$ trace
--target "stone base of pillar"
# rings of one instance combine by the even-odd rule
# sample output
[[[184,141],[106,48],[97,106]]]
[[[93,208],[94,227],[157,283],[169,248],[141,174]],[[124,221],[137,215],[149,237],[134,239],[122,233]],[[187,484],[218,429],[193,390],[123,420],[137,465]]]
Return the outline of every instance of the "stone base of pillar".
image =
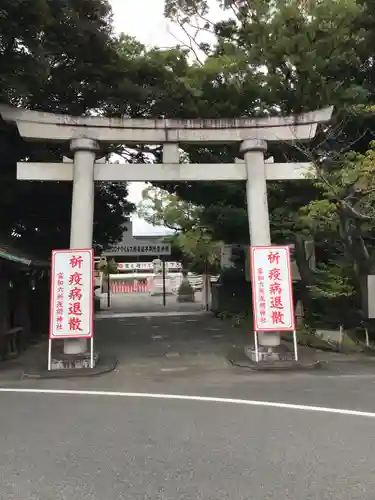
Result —
[[[240,360],[240,366],[247,367],[255,371],[273,371],[277,372],[281,371],[308,370],[319,369],[324,367],[324,363],[316,359],[315,353],[308,353],[296,362],[294,358],[294,352],[290,351],[287,346],[279,346],[286,348],[284,352],[276,352],[274,348],[269,348],[268,352],[262,348],[258,351],[260,359],[256,363],[255,351],[253,346],[245,348],[244,356],[244,360]],[[232,364],[236,364],[235,360],[231,360]]]
[[[78,354],[68,354],[62,353],[55,356],[53,356],[51,360],[51,370],[65,370],[84,369],[91,368],[90,365],[91,358],[90,357],[90,353]],[[93,367],[95,368],[99,360],[99,353],[94,353],[94,362]]]
[[[283,343],[278,349],[279,352],[276,352],[271,348],[267,351],[262,348],[258,351],[260,360],[256,362],[255,350],[253,345],[249,345],[244,347],[235,347],[229,351],[227,358],[229,362],[234,366],[241,368],[245,368],[256,371],[268,371],[272,372],[300,370],[308,370],[322,368],[326,365],[317,359],[317,353],[313,350],[309,348],[300,348],[298,361],[295,361],[293,347]]]
[[[269,347],[275,348],[279,346],[281,341],[279,332],[258,332],[258,342],[259,346],[270,348]]]
[[[288,361],[294,361],[294,352],[289,350],[290,349],[286,346],[282,344],[274,347],[258,346],[258,361],[261,362]],[[256,362],[256,352],[254,346],[245,346],[245,354],[251,361]]]
[[[88,344],[87,339],[68,339],[64,340],[64,354],[69,355],[84,355],[88,350]]]

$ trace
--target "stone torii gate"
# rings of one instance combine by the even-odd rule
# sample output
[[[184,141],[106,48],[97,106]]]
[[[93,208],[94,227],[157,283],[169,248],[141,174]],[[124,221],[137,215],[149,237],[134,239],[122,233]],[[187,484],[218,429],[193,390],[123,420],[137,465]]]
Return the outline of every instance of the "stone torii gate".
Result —
[[[18,180],[72,181],[73,188],[70,248],[92,248],[93,237],[94,181],[156,181],[160,182],[205,181],[246,181],[246,191],[251,245],[271,245],[266,180],[289,180],[304,179],[311,168],[311,163],[266,163],[264,157],[268,142],[293,142],[310,140],[315,136],[318,124],[328,122],[332,114],[332,107],[293,116],[250,119],[150,119],[79,117],[31,111],[0,104],[0,114],[4,121],[15,123],[21,136],[28,141],[68,142],[75,161],[71,163],[43,163],[21,162],[17,164],[17,176]],[[100,155],[101,146],[118,143],[129,145],[154,144],[163,145],[163,164],[107,164],[96,160]],[[240,153],[244,159],[225,164],[180,164],[179,144],[199,144],[220,144],[238,143]],[[259,345],[270,347],[280,345],[280,336],[276,332],[259,335]],[[66,354],[77,354],[85,351],[86,343],[81,340],[68,340],[65,346]]]

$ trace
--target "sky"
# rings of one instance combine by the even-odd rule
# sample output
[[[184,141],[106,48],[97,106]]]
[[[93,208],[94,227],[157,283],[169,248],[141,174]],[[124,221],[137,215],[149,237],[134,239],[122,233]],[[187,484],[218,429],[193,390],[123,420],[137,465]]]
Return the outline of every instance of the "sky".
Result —
[[[123,32],[129,35],[136,37],[139,41],[148,46],[171,46],[176,43],[174,38],[168,31],[168,24],[163,15],[164,4],[164,0],[139,0],[135,2],[134,0],[110,0],[112,6],[114,17],[114,28],[117,33]],[[134,235],[149,235],[164,234],[169,231],[165,228],[152,226],[142,219],[138,218],[135,214],[132,216],[133,224],[133,231]],[[147,184],[136,182],[128,183],[129,201],[138,204],[142,198],[142,191]]]
[[[164,0],[109,0],[112,6],[114,17],[114,27],[117,34],[122,32],[135,37],[143,44],[150,47],[168,47],[178,44],[176,37],[183,40],[183,35],[178,29],[165,19],[163,15],[164,7]],[[133,214],[133,233],[136,235],[165,234],[169,230],[161,227],[154,227],[148,224],[143,220]],[[146,185],[142,183],[129,183],[128,187],[129,191],[129,201],[138,204],[142,198],[141,194]],[[211,18],[216,20],[222,17],[222,13],[217,6],[216,0],[211,0],[213,9]]]
[[[183,32],[170,22],[165,19],[163,15],[164,9],[164,0],[109,0],[112,6],[114,17],[114,27],[117,33],[123,32],[127,34],[135,37],[145,45],[152,47],[156,46],[161,47],[169,47],[178,43],[177,39],[184,40]],[[225,16],[218,5],[218,0],[209,0],[210,10],[210,19],[214,21],[219,20]]]

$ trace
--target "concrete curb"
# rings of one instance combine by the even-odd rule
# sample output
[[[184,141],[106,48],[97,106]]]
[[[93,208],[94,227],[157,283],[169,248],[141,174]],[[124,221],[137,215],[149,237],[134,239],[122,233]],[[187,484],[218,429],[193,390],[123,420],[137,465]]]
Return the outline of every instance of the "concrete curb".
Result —
[[[118,358],[109,357],[101,357],[96,367],[92,369],[88,368],[77,369],[55,370],[49,371],[45,368],[25,371],[23,373],[23,379],[57,379],[74,378],[91,377],[101,375],[112,372],[116,369],[118,362]]]
[[[245,367],[253,371],[263,372],[267,372],[294,371],[299,371],[314,370],[323,368],[324,365],[325,364],[319,361],[315,361],[310,363],[305,363],[292,361],[278,362],[261,362],[257,363],[250,361],[247,366],[241,365],[241,367]],[[231,360],[229,360],[233,366],[237,366],[240,367],[240,365],[236,363]]]
[[[242,349],[233,349],[227,357],[229,363],[233,366],[241,368],[246,368],[253,371],[261,371],[266,372],[275,371],[273,372],[282,371],[301,371],[321,369],[327,365],[328,363],[317,360],[308,358],[297,361],[292,360],[284,361],[263,361],[258,363],[254,362],[248,358]]]

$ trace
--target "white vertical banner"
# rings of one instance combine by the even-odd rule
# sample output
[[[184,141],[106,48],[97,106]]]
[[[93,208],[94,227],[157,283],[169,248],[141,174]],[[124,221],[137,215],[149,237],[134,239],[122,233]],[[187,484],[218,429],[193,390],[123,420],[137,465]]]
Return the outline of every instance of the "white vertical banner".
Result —
[[[251,258],[251,271],[254,331],[258,332],[287,331],[295,331],[295,320],[292,289],[292,280],[290,250],[288,246],[250,246]]]
[[[65,338],[91,338],[93,335],[93,298],[94,270],[93,249],[71,249],[69,250],[53,250],[52,255],[51,284],[50,299],[50,339]]]

